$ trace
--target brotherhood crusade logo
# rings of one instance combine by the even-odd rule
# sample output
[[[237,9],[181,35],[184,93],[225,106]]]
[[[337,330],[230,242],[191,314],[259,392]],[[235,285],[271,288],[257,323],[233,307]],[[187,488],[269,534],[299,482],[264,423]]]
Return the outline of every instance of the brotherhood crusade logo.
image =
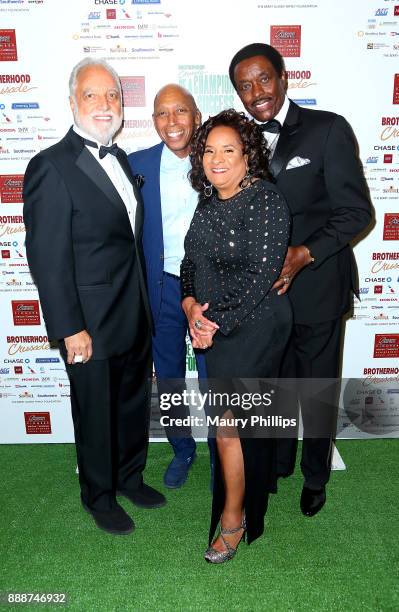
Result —
[[[123,101],[124,107],[145,107],[146,103],[145,94],[145,76],[124,76],[120,78],[123,94]]]
[[[384,221],[383,240],[399,240],[399,212],[397,213],[385,213],[384,217]]]
[[[22,203],[23,175],[15,174],[10,175],[0,175],[0,193],[1,203]]]
[[[26,434],[52,434],[51,427],[50,412],[24,412]]]
[[[17,49],[16,36],[15,29],[0,29],[0,61],[18,61]]]
[[[399,73],[396,73],[394,76],[393,96],[393,104],[399,104]]]
[[[12,300],[12,307],[14,326],[35,325],[40,325],[40,319],[39,304],[38,300],[30,300],[20,301]]]
[[[375,334],[374,349],[373,358],[399,358],[399,334]]]
[[[300,57],[301,53],[301,25],[295,25],[291,26],[285,25],[272,25],[270,28],[270,44],[280,52],[283,57]]]

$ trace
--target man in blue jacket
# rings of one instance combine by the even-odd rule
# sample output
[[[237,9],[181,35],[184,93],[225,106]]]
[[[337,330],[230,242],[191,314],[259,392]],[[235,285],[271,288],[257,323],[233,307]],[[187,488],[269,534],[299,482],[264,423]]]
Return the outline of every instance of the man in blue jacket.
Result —
[[[194,132],[201,122],[201,115],[190,92],[175,84],[167,84],[155,95],[153,118],[156,130],[162,142],[148,149],[136,152],[128,157],[134,174],[143,176],[142,194],[144,202],[143,246],[146,264],[149,297],[154,323],[153,358],[158,381],[184,379],[186,370],[186,344],[187,322],[181,307],[180,278],[180,266],[184,253],[184,240],[198,201],[198,195],[192,188],[187,176],[191,168],[189,157],[190,145]],[[168,439],[173,448],[174,456],[164,475],[164,484],[170,488],[180,488],[186,481],[190,467],[195,457],[196,445],[189,428],[180,431],[177,437],[167,431]],[[198,376],[203,379],[206,375],[204,355],[196,353]]]

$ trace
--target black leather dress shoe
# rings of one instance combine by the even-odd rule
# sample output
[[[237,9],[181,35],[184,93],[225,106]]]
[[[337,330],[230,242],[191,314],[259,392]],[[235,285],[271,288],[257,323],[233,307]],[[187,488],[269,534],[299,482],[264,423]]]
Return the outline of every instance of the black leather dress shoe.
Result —
[[[166,499],[164,495],[157,491],[153,488],[143,483],[139,488],[133,491],[117,491],[117,495],[123,496],[130,500],[135,505],[142,508],[158,508],[164,506],[166,503]]]
[[[302,513],[306,516],[311,517],[318,513],[324,505],[326,500],[326,496],[325,487],[318,490],[313,490],[303,486],[300,502],[300,506]]]
[[[121,506],[117,505],[109,511],[99,511],[90,509],[82,500],[82,507],[90,514],[91,514],[97,526],[98,527],[103,530],[114,535],[127,535],[133,532],[135,526],[133,521],[129,515],[125,512]]]

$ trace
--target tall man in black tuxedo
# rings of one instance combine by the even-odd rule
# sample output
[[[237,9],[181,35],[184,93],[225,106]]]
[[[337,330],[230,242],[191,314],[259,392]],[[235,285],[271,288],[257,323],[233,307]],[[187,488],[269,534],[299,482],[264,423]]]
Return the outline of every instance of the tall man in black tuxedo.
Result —
[[[292,214],[292,237],[280,278],[274,285],[281,295],[289,289],[294,314],[294,329],[282,373],[287,378],[313,379],[317,378],[336,379],[339,375],[342,317],[351,308],[351,292],[358,292],[356,265],[350,243],[370,222],[371,206],[367,187],[358,157],[355,139],[350,126],[343,117],[333,113],[300,108],[286,97],[287,84],[284,60],[277,50],[266,44],[255,43],[247,46],[236,53],[231,62],[229,70],[230,78],[245,108],[256,121],[262,124],[271,154],[270,169],[278,187],[286,198]],[[323,507],[326,498],[325,487],[330,475],[333,429],[323,438],[304,437],[301,466],[305,481],[301,497],[301,509],[304,515],[313,516]],[[281,440],[279,447],[279,474],[285,476],[294,470],[297,440]],[[306,437],[307,421],[318,408],[317,403],[308,404],[302,395],[301,402]]]
[[[143,216],[141,195],[135,184],[125,153],[115,145],[109,146],[122,121],[122,99],[120,82],[114,70],[105,62],[86,59],[73,68],[70,80],[70,103],[75,123],[60,142],[35,156],[28,165],[24,183],[24,218],[27,232],[26,243],[29,265],[37,286],[49,338],[59,341],[71,385],[71,401],[83,508],[92,515],[98,527],[115,534],[128,534],[135,528],[132,519],[116,501],[116,494],[122,494],[140,507],[158,507],[165,503],[164,496],[143,483],[142,472],[145,466],[148,444],[148,395],[151,370],[150,333],[151,320],[144,279],[141,240]]]

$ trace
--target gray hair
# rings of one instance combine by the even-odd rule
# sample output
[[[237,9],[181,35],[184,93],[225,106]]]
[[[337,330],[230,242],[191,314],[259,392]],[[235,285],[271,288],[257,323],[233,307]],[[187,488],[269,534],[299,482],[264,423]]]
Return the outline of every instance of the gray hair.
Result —
[[[122,92],[121,85],[119,77],[117,73],[114,69],[109,63],[102,59],[96,59],[88,57],[82,60],[74,66],[70,75],[69,82],[69,89],[70,95],[74,100],[77,83],[77,79],[80,71],[84,68],[88,66],[100,66],[110,73],[114,80],[118,90],[121,100],[122,98]]]

